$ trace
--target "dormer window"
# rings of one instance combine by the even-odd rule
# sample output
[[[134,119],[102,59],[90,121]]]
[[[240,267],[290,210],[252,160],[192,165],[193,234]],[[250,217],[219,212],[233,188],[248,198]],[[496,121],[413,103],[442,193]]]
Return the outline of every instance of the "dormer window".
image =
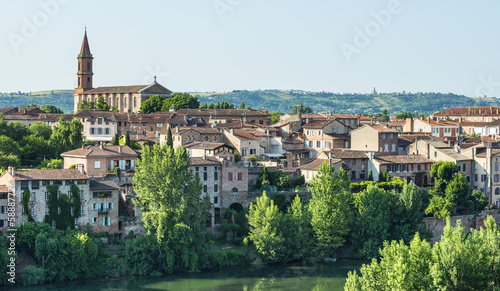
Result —
[[[103,121],[102,118],[98,118],[98,120],[97,118],[98,124],[102,124]]]

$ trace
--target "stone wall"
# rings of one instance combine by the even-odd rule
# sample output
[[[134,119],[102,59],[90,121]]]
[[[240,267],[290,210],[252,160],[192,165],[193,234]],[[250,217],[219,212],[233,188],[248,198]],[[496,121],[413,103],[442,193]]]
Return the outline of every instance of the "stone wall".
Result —
[[[484,228],[484,222],[488,215],[492,215],[498,225],[500,222],[500,210],[485,210],[478,215],[474,215],[452,216],[449,220],[454,227],[459,219],[467,232],[471,229],[477,229]],[[423,219],[423,221],[427,228],[431,230],[434,238],[430,239],[431,245],[440,240],[446,225],[446,220],[444,220],[432,217],[427,217]]]

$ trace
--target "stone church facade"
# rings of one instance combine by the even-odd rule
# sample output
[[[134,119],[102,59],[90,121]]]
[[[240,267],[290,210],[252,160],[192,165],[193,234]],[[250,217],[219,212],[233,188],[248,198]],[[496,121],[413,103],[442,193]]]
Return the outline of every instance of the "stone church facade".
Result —
[[[117,106],[119,112],[128,113],[136,113],[140,110],[141,103],[153,95],[159,95],[163,97],[169,97],[173,92],[156,82],[156,76],[153,83],[148,85],[117,86],[101,87],[93,88],[93,56],[91,53],[86,31],[84,37],[80,53],[77,58],[78,60],[78,86],[75,90],[74,99],[74,113],[78,111],[82,101],[93,102],[97,102],[99,97],[103,96],[106,103],[111,106]]]

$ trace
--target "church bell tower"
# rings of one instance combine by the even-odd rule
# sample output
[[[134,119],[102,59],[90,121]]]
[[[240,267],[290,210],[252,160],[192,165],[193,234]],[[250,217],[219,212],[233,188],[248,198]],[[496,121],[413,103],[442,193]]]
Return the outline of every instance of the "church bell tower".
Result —
[[[78,80],[78,86],[75,90],[75,94],[80,94],[90,90],[93,88],[93,74],[92,70],[93,64],[93,57],[91,53],[87,37],[86,28],[80,53],[77,58],[78,60],[78,70],[77,74]]]

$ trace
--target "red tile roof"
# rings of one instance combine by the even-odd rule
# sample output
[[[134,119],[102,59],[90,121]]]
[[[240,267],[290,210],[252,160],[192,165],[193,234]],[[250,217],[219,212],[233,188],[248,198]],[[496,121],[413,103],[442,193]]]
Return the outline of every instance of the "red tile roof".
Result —
[[[133,150],[129,146],[102,146],[102,150],[100,146],[88,146],[84,148],[77,149],[62,153],[61,156],[65,157],[66,156],[74,156],[94,158],[97,157],[108,157],[125,156],[129,156],[136,157],[139,155]],[[122,151],[120,154],[119,150],[121,147]]]
[[[435,162],[431,160],[424,157],[426,156],[420,155],[394,155],[390,156],[375,156],[374,159],[375,160],[380,164],[401,164],[420,163],[433,163]]]
[[[316,158],[308,163],[300,166],[298,168],[302,170],[316,170],[325,162],[329,163],[331,165],[336,163],[341,162],[341,159],[318,159]]]
[[[496,116],[500,115],[500,107],[455,107],[447,109],[440,111],[439,111],[433,114],[435,116],[444,116],[448,115],[455,116],[460,115],[458,116],[477,115],[496,115]]]

